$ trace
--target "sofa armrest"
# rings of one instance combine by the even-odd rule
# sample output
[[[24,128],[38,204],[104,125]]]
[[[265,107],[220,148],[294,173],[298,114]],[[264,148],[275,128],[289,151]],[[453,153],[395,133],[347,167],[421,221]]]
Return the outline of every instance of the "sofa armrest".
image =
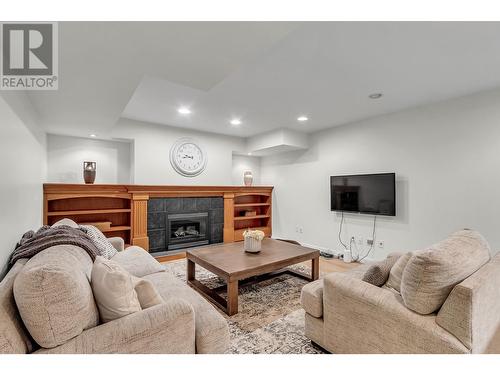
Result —
[[[324,335],[327,348],[336,353],[465,353],[469,350],[455,337],[435,323],[435,315],[420,315],[406,308],[400,295],[387,289],[374,286],[368,283],[341,273],[333,273],[325,277],[324,282],[323,300],[324,304]]]
[[[112,238],[108,238],[108,240],[115,249],[119,252],[123,251],[125,247],[124,241],[123,238],[119,237],[110,237]]]
[[[123,353],[127,354],[142,353],[146,354],[195,353],[195,330],[194,311],[190,304],[181,299],[173,298],[166,302],[95,327],[84,331],[80,335],[57,347],[50,349],[41,349],[34,353],[47,354],[94,354]]]
[[[459,284],[455,286],[438,313],[436,323],[457,337],[467,347],[474,353],[483,353],[491,351],[492,343],[500,338],[500,254],[495,258]]]

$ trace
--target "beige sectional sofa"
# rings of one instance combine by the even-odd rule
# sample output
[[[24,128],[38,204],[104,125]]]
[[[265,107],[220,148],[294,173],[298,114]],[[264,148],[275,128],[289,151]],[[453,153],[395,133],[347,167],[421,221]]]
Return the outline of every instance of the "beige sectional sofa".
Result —
[[[301,302],[305,312],[305,334],[311,340],[332,353],[480,353],[499,352],[498,337],[500,333],[500,254],[498,254],[453,288],[440,309],[430,314],[420,314],[407,308],[401,294],[387,286],[377,287],[361,280],[369,265],[363,265],[345,273],[333,273],[304,287],[302,293]],[[460,258],[455,255],[455,263],[460,264]]]
[[[19,260],[0,283],[0,353],[194,353],[224,353],[229,346],[229,334],[227,322],[214,307],[184,283],[169,273],[144,250],[133,246],[111,258],[133,275],[151,280],[165,302],[101,325],[90,285],[92,262],[89,256],[79,247],[63,245],[50,248],[38,254],[29,260]],[[114,245],[120,250],[123,245],[120,240],[113,240]],[[19,303],[30,309],[23,308],[24,314],[20,314]],[[43,301],[40,296],[40,289],[44,289]]]

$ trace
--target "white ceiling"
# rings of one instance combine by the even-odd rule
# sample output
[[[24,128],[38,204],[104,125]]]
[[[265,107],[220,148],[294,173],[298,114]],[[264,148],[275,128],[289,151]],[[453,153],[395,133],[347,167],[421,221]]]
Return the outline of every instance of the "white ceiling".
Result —
[[[56,92],[30,92],[31,100],[42,117],[45,129],[53,133],[80,135],[107,133],[121,117],[224,134],[246,137],[280,128],[288,128],[308,132],[500,86],[500,23],[448,22],[323,22],[298,23],[192,22],[176,23],[168,22],[72,23],[64,22],[59,25],[60,90]],[[193,112],[190,116],[180,116],[176,110],[180,105],[189,106]],[[236,128],[228,123],[232,117],[242,118],[243,124]],[[381,91],[385,96],[377,100],[368,99],[368,94]],[[296,117],[304,114],[310,118],[307,123],[297,123]]]
[[[244,63],[255,58],[273,45],[296,26],[288,22],[267,23],[205,22],[59,22],[59,91],[30,91],[29,95],[42,119],[44,129],[51,133],[87,136],[90,132],[105,136],[116,123],[135,90],[144,76],[149,75],[200,90],[208,90]]]

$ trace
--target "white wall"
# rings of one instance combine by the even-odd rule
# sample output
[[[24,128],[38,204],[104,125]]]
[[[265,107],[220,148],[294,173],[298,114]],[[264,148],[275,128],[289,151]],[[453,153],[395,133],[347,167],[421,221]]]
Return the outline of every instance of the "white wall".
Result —
[[[258,157],[239,155],[233,155],[232,162],[232,185],[244,185],[244,173],[247,171],[251,171],[253,176],[253,185],[260,185],[260,158]]]
[[[243,172],[250,169],[254,176],[254,184],[260,184],[260,158],[242,155],[233,155],[233,151],[242,151],[245,146],[245,139],[193,131],[185,131],[181,129],[123,119],[119,122],[113,135],[127,138],[131,142],[111,141],[49,134],[47,138],[48,182],[83,183],[82,168],[83,160],[97,161],[97,170],[96,183],[176,184],[237,185],[243,185]],[[172,144],[180,137],[191,137],[199,141],[207,151],[208,157],[207,168],[199,177],[189,178],[178,175],[169,163],[169,152]]]
[[[38,229],[42,222],[42,199],[43,195],[42,184],[45,180],[46,170],[45,134],[37,128],[35,121],[36,116],[29,101],[23,92],[17,92],[0,95],[0,158],[1,162],[0,183],[0,205],[1,209],[0,222],[1,233],[0,238],[0,280],[6,269],[8,259],[16,244],[24,233],[31,229]]]
[[[135,184],[199,185],[232,185],[232,157],[233,151],[242,151],[246,148],[244,139],[240,138],[194,131],[125,119],[120,119],[113,133],[115,138],[129,139],[134,142],[132,167]],[[181,137],[191,137],[197,140],[207,152],[208,160],[205,171],[200,175],[193,177],[185,177],[178,174],[172,167],[169,160],[170,147]]]
[[[126,184],[131,182],[131,144],[127,142],[109,141],[57,135],[48,135],[47,140],[48,176],[48,182],[75,183],[83,183],[83,174],[82,170],[84,161],[95,161],[97,164],[97,170],[95,183],[122,183]]]
[[[330,211],[329,176],[360,173],[397,172],[397,214],[396,218],[378,217],[376,238],[385,241],[384,249],[376,248],[370,257],[381,258],[390,251],[418,249],[431,244],[462,228],[478,229],[489,241],[494,251],[500,249],[500,91],[492,91],[419,108],[404,111],[334,128],[310,135],[310,149],[261,159],[261,183],[275,186],[273,214],[273,234],[280,237],[291,238],[320,247],[338,250],[342,248],[337,238],[340,215]],[[352,236],[370,238],[373,216],[347,214],[343,239],[347,241]]]

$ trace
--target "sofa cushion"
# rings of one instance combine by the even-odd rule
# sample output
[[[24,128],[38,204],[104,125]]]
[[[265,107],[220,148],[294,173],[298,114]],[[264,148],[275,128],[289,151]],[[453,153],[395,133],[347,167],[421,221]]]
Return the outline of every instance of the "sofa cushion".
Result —
[[[61,344],[78,335],[85,329],[96,326],[99,321],[99,316],[89,281],[92,265],[92,261],[88,254],[81,248],[69,245],[58,245],[42,251],[30,259],[19,273],[14,282],[14,297],[23,322],[34,340],[41,346],[45,348],[51,348]]]
[[[389,276],[391,270],[394,265],[401,255],[399,254],[390,254],[384,260],[370,264],[368,268],[363,276],[362,280],[376,286],[381,286],[385,284]]]
[[[93,292],[99,311],[101,319],[104,323],[126,316],[135,312],[141,311],[141,306],[135,290],[135,286],[136,282],[133,278],[133,276],[116,263],[101,256],[97,256],[92,269],[91,282]]]
[[[156,260],[146,251],[140,247],[136,246],[131,246],[112,257],[112,260],[117,263],[134,276],[141,277],[158,272],[165,271],[165,267]]]
[[[386,287],[391,288],[395,290],[400,294],[401,288],[401,281],[404,269],[413,253],[409,252],[400,257],[392,267],[389,274],[389,277],[385,285]]]
[[[404,270],[401,285],[401,292],[405,305],[410,309],[421,314],[430,314],[439,309],[445,301],[453,287],[475,272],[490,259],[490,249],[488,243],[478,232],[470,230],[463,230],[453,234],[448,238],[424,250],[415,251]]]
[[[324,280],[320,279],[309,283],[305,285],[302,289],[300,298],[303,309],[309,314],[314,317],[319,318],[323,317],[323,281]]]
[[[157,272],[144,277],[144,279],[149,280],[153,283],[156,289],[164,300],[166,302],[172,298],[181,298],[191,304],[195,312],[195,326],[196,348],[196,353],[223,353],[228,349],[229,343],[229,331],[227,322],[217,310],[199,294],[188,286],[186,283],[178,279],[168,272]]]

